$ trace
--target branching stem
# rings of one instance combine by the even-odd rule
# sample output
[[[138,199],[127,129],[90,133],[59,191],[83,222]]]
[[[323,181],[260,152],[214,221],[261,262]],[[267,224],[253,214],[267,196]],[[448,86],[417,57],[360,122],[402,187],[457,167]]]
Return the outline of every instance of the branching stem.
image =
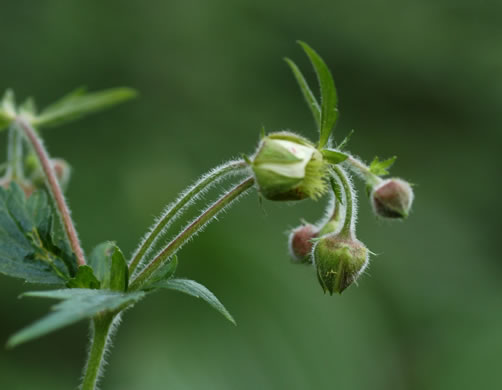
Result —
[[[344,161],[348,164],[361,176],[372,186],[379,184],[382,180],[381,178],[371,172],[368,166],[358,159],[352,156],[350,156]]]
[[[233,201],[254,185],[254,178],[250,177],[245,180],[226,193],[209,207],[170,242],[132,282],[129,288],[130,292],[139,289],[146,280],[160,267],[187,241],[203,227],[222,210]]]
[[[41,140],[36,133],[35,129],[25,120],[21,116],[16,119],[17,126],[23,133],[35,152],[40,162],[46,180],[47,186],[56,206],[59,215],[61,219],[66,233],[73,251],[76,255],[79,266],[86,264],[82,249],[66,202],[62,191],[53,168],[48,154]]]

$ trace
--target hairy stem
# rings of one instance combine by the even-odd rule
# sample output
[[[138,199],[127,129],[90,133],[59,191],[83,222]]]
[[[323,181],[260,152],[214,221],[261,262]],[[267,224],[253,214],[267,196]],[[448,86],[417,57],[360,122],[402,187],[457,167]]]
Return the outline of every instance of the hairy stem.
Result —
[[[86,263],[80,243],[67,205],[47,152],[43,145],[41,140],[36,133],[34,129],[27,121],[20,117],[16,119],[17,126],[24,134],[26,138],[33,148],[40,162],[46,180],[47,186],[56,206],[59,215],[61,219],[66,233],[73,251],[77,258],[78,265],[85,265]]]
[[[345,162],[350,165],[353,170],[361,176],[372,186],[379,184],[382,180],[381,178],[374,174],[370,171],[369,167],[360,160],[350,155]]]
[[[8,166],[7,175],[9,179],[16,180],[22,180],[24,177],[22,165],[22,137],[14,126],[9,127],[8,141],[7,162]]]
[[[345,196],[345,216],[344,225],[339,233],[348,237],[352,237],[354,231],[355,217],[354,202],[355,204],[355,193],[352,184],[344,170],[340,167],[334,164],[333,169],[339,178],[342,184],[344,190]]]
[[[245,180],[226,193],[209,207],[170,242],[151,262],[132,282],[129,288],[130,292],[139,289],[146,280],[160,267],[185,243],[214,217],[227,206],[254,185],[254,178],[251,177]]]
[[[81,390],[95,390],[102,368],[104,355],[106,350],[106,345],[113,320],[113,315],[99,315],[92,320],[92,339],[87,362],[85,367],[85,371],[81,388]]]
[[[195,184],[182,194],[174,204],[170,205],[142,242],[134,254],[129,266],[129,273],[132,275],[136,268],[144,259],[157,240],[163,233],[165,229],[169,224],[183,209],[200,196],[202,192],[206,191],[209,187],[216,183],[226,175],[234,171],[242,168],[246,165],[244,161],[234,161],[221,165],[199,179]]]

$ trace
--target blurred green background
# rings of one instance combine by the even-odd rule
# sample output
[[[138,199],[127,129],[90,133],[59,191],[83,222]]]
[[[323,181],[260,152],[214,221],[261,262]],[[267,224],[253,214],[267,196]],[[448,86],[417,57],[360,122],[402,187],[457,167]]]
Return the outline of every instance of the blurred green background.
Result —
[[[239,325],[234,327],[202,302],[174,292],[155,294],[127,313],[117,334],[102,389],[442,389],[502,389],[502,264],[499,247],[501,209],[499,205],[502,84],[502,4],[498,1],[319,1],[301,2],[258,0],[109,1],[3,0],[0,18],[0,90],[12,86],[20,99],[33,94],[41,107],[77,86],[86,85],[92,90],[124,85],[139,89],[140,99],[77,123],[44,132],[51,155],[68,159],[74,170],[68,196],[85,250],[111,238],[128,254],[162,208],[197,177],[225,159],[254,151],[262,124],[269,130],[292,129],[312,138],[316,137],[310,114],[282,57],[292,57],[314,82],[308,61],[294,40],[304,39],[322,55],[333,72],[339,93],[341,117],[335,134],[338,141],[352,128],[356,130],[349,148],[364,159],[399,155],[393,173],[417,184],[414,212],[405,224],[376,221],[362,193],[358,235],[376,255],[367,275],[341,296],[324,296],[312,268],[289,264],[285,233],[303,218],[314,222],[322,213],[324,201],[289,205],[267,202],[263,213],[253,192],[180,252],[179,276],[190,277],[210,287],[234,315]],[[87,324],[81,323],[10,351],[0,348],[0,389],[76,389],[86,353]],[[3,343],[9,335],[47,312],[51,302],[17,298],[19,293],[33,287],[0,275],[0,332]]]

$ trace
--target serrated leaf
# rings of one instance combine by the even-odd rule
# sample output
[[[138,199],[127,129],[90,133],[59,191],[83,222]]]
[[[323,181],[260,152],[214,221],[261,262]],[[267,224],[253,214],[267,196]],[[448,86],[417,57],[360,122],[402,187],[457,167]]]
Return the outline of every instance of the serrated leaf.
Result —
[[[77,268],[75,256],[68,248],[69,244],[62,245],[63,238],[58,235],[55,228],[58,218],[53,212],[48,202],[45,192],[41,191],[33,193],[27,201],[24,193],[17,184],[12,183],[8,189],[0,188],[0,272],[13,277],[21,278],[28,282],[35,283],[62,284],[69,280],[75,273]]]
[[[380,161],[378,157],[375,157],[374,159],[371,163],[369,167],[370,172],[374,174],[374,175],[381,176],[387,175],[389,174],[388,170],[394,163],[398,156],[394,156],[390,158],[385,160]]]
[[[178,259],[175,254],[170,260],[170,261],[166,263],[161,267],[154,272],[148,280],[142,287],[143,290],[148,290],[155,289],[155,285],[158,283],[168,279],[172,277],[177,269],[178,263]]]
[[[168,279],[155,284],[154,287],[159,288],[165,288],[182,292],[197,298],[200,298],[206,302],[215,309],[227,319],[235,325],[236,325],[235,320],[223,305],[210,290],[201,284],[192,280],[184,279]]]
[[[100,289],[100,282],[95,276],[91,267],[85,265],[78,268],[76,276],[68,281],[66,285],[69,288],[77,288],[96,289]]]
[[[92,252],[90,257],[89,264],[92,268],[97,279],[100,281],[102,289],[107,289],[117,291],[126,291],[128,284],[128,268],[124,257],[121,251],[114,242],[106,242],[97,246]]]
[[[311,111],[318,129],[322,128],[321,127],[321,109],[318,103],[307,82],[297,65],[289,58],[285,58],[286,63],[288,64],[291,69],[296,80],[300,87],[302,93]]]
[[[49,298],[63,300],[54,306],[51,313],[13,335],[7,342],[7,347],[13,347],[84,319],[93,317],[99,313],[105,311],[112,312],[119,311],[124,308],[137,302],[146,294],[142,292],[124,293],[115,292],[104,290],[76,289],[67,289],[47,291],[29,292],[22,295],[28,297]]]
[[[115,88],[99,92],[87,93],[82,88],[64,97],[59,101],[43,110],[32,122],[34,126],[43,127],[47,127],[54,126],[66,123],[70,121],[78,119],[84,116],[110,107],[134,98],[137,94],[133,89],[127,88]]]
[[[321,152],[324,157],[328,162],[332,164],[336,164],[340,163],[344,161],[348,158],[348,155],[344,153],[337,150],[331,149],[323,149]]]
[[[299,43],[309,58],[313,66],[319,82],[321,94],[321,111],[319,148],[323,148],[328,142],[333,128],[338,117],[337,102],[338,102],[336,90],[333,78],[329,69],[319,55],[307,44],[305,42],[299,41]]]

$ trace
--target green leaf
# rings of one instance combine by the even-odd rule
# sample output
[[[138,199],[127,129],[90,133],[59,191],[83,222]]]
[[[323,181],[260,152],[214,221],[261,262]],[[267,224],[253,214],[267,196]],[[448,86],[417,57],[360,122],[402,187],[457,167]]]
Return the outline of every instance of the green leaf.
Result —
[[[8,189],[0,188],[0,272],[13,277],[21,278],[28,282],[34,283],[61,284],[65,283],[75,274],[77,266],[76,260],[65,237],[61,237],[57,227],[58,218],[48,203],[47,196],[43,190],[33,193],[27,201],[24,193],[17,184],[12,183]]]
[[[156,270],[148,280],[142,288],[144,290],[148,290],[155,289],[157,283],[161,282],[170,278],[174,275],[178,265],[178,259],[176,255],[174,255],[169,262],[163,264],[163,266]]]
[[[33,120],[32,125],[40,127],[47,127],[54,126],[66,123],[70,121],[78,119],[84,116],[110,107],[134,98],[137,94],[133,89],[127,88],[115,88],[99,92],[86,93],[84,89],[79,89],[72,93],[64,97],[59,101],[50,106],[45,109]]]
[[[78,268],[76,276],[68,281],[66,285],[69,288],[78,288],[99,289],[100,287],[100,282],[95,276],[91,267],[85,265]]]
[[[0,103],[0,131],[6,129],[12,123],[16,116],[15,100],[13,90],[8,89],[5,93]]]
[[[235,320],[223,305],[216,297],[215,295],[204,286],[192,280],[184,279],[168,279],[153,285],[157,288],[165,288],[182,292],[197,298],[200,298],[206,302],[215,309],[227,319],[235,325],[236,325]]]
[[[321,152],[324,157],[329,163],[333,164],[337,164],[342,162],[346,160],[349,156],[346,154],[337,150],[331,149],[323,149]]]
[[[380,161],[378,157],[375,157],[373,161],[371,163],[369,167],[370,172],[378,176],[388,175],[389,174],[388,170],[394,163],[398,156],[394,156],[390,158],[385,160]]]
[[[315,121],[318,129],[320,129],[321,125],[321,109],[314,95],[308,85],[308,84],[300,70],[294,62],[288,58],[284,59],[291,69],[293,74],[299,85],[303,95],[311,111]]]
[[[334,126],[338,117],[337,102],[338,102],[336,90],[333,78],[329,69],[319,55],[307,44],[305,42],[299,41],[298,43],[300,44],[309,58],[314,68],[319,82],[321,93],[321,112],[319,148],[323,148],[327,144]]]
[[[344,149],[350,140],[354,132],[354,129],[351,129],[349,133],[347,135],[337,147],[338,150],[340,150]]]
[[[104,312],[117,312],[137,302],[145,296],[144,292],[122,293],[103,290],[95,290],[74,288],[76,289],[67,289],[47,291],[29,292],[21,296],[58,299],[63,301],[52,307],[51,313],[13,335],[7,342],[7,347],[13,347],[84,319],[93,317],[99,313]]]
[[[330,176],[330,183],[332,187],[336,199],[339,203],[343,205],[344,204],[342,191],[341,187],[336,179],[332,176]]]
[[[97,279],[101,282],[101,288],[117,291],[126,291],[128,286],[128,268],[124,257],[118,246],[113,242],[104,242],[96,247],[92,252],[90,257],[89,264],[93,269]]]

